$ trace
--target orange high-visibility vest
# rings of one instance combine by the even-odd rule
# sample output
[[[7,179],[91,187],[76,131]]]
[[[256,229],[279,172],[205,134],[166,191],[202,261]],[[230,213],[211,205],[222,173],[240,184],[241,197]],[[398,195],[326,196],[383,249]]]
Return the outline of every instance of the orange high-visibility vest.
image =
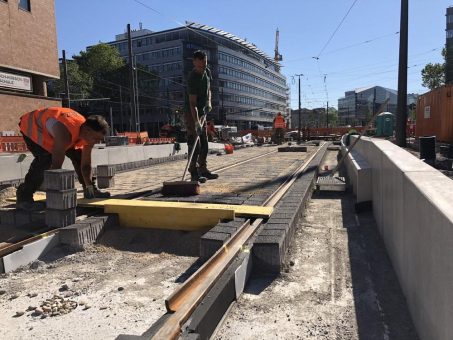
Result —
[[[274,122],[274,128],[285,128],[286,126],[285,121],[283,117],[284,116],[278,115],[277,115]]]
[[[71,142],[67,149],[67,150],[74,147],[80,148],[88,144],[84,141],[79,139],[80,126],[87,120],[83,116],[70,108],[56,107],[50,107],[32,111],[25,114],[20,118],[19,126],[22,133],[47,151],[51,153],[55,142],[47,130],[46,123],[49,118],[53,118],[64,125],[71,135]]]

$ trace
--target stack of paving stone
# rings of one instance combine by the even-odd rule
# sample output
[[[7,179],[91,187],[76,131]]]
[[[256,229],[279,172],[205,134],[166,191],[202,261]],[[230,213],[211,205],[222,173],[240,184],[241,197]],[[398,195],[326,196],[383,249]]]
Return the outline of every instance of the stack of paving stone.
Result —
[[[114,186],[115,165],[100,165],[98,166],[97,167],[97,185],[100,189],[112,187]]]
[[[74,184],[75,172],[72,170],[58,169],[45,171],[44,178],[44,185],[46,192],[46,207],[45,220],[47,226],[57,228],[63,227],[75,223],[76,216],[77,194]]]

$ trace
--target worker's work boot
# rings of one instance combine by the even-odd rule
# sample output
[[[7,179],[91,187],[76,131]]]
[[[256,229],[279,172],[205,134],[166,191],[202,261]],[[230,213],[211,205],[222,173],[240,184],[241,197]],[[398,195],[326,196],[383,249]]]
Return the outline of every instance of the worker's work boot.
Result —
[[[209,170],[205,169],[207,170],[200,171],[200,176],[202,176],[209,180],[216,179],[220,176],[217,174],[211,173]]]
[[[45,203],[43,202],[35,202],[32,195],[30,198],[30,195],[25,193],[25,188],[24,184],[21,184],[18,188],[16,194],[17,201],[16,202],[16,209],[27,211],[40,211],[45,209]]]
[[[207,180],[208,179],[203,176],[200,176],[197,170],[192,170],[191,172],[190,170],[191,177],[191,181],[197,181],[201,183],[205,183]]]

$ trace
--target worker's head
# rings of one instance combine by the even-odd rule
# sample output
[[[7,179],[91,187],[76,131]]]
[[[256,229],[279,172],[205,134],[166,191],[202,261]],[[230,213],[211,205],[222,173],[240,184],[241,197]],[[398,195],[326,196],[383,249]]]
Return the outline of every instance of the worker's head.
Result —
[[[281,116],[281,112],[278,112],[278,116]]]
[[[204,51],[200,50],[198,50],[194,52],[193,57],[193,62],[194,68],[197,73],[203,73],[205,70],[207,66],[207,55]]]
[[[87,117],[85,122],[81,125],[79,137],[85,141],[90,145],[93,145],[102,141],[109,131],[109,127],[106,121],[103,116],[97,115],[92,115]]]

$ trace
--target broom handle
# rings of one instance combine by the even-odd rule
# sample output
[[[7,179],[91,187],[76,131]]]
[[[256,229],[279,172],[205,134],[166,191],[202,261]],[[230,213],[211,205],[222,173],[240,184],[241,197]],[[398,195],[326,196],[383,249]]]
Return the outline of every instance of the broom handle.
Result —
[[[184,181],[188,170],[188,168],[192,160],[194,152],[198,143],[200,139],[200,137],[197,133],[197,137],[193,146],[187,163],[182,177],[182,181]],[[203,127],[206,120],[206,113],[202,119],[202,123],[201,125],[203,129]]]
[[[332,171],[329,177],[333,177],[335,173],[339,168],[342,164],[344,160],[360,139],[371,126],[371,125],[377,116],[378,114],[382,113],[385,107],[389,101],[389,98],[387,98],[384,103],[382,103],[377,112],[372,116],[370,120],[366,126],[362,131],[360,135],[356,138],[351,146],[347,148],[347,151],[345,152],[340,160]]]

